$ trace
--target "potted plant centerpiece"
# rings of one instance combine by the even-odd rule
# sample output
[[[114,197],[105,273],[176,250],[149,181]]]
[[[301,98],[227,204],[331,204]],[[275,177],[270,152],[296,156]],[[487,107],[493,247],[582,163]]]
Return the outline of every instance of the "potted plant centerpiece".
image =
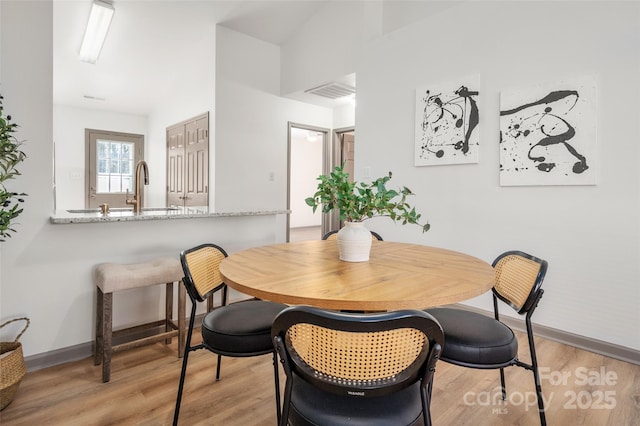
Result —
[[[341,260],[355,262],[368,261],[372,241],[370,231],[363,225],[366,219],[379,216],[386,216],[395,221],[403,224],[415,224],[422,227],[423,232],[429,231],[430,224],[420,224],[421,215],[407,201],[407,197],[414,194],[409,188],[404,187],[399,191],[385,187],[393,175],[390,171],[388,175],[376,179],[369,183],[349,181],[349,174],[344,171],[342,167],[338,166],[328,175],[320,175],[316,193],[311,197],[305,199],[306,204],[312,207],[315,212],[320,205],[324,214],[338,209],[340,220],[345,220],[345,225],[338,233],[338,244]]]

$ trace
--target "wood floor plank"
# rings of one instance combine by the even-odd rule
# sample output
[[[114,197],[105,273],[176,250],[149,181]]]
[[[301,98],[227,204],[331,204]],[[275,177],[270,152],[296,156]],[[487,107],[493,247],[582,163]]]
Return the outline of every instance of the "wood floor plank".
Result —
[[[94,366],[91,358],[29,373],[24,378],[13,402],[0,413],[1,426],[44,425],[85,426],[90,425],[171,425],[181,364],[177,356],[177,342],[170,345],[160,343],[113,354],[111,382],[101,383],[101,366]],[[546,375],[542,382],[543,393],[550,402],[546,407],[548,425],[622,426],[640,424],[640,366],[623,362],[536,337],[536,346],[541,367]],[[190,354],[180,419],[180,425],[266,426],[276,424],[272,360],[270,355],[251,358],[237,358],[223,357],[222,380],[215,382],[216,357],[205,349]],[[435,376],[432,415],[435,425],[489,425],[493,426],[538,425],[539,419],[534,399],[530,399],[534,393],[532,373],[514,366],[505,370],[509,397],[506,403],[498,398],[500,381],[498,370],[473,370],[439,362]],[[520,335],[522,360],[529,360],[526,339]]]

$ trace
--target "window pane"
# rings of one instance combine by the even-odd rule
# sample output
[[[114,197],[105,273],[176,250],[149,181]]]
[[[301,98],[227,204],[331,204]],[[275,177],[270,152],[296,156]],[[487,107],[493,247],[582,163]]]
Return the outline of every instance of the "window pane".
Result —
[[[117,192],[123,192],[121,189],[121,177],[118,175],[111,175],[110,178],[110,191],[108,191],[112,193]]]
[[[109,173],[113,175],[114,174],[119,174],[119,161],[115,160],[116,159],[111,159],[109,165],[110,163],[109,169]]]
[[[98,160],[98,164],[97,166],[99,175],[100,174],[106,174],[107,172],[107,160],[105,159],[100,159],[102,160]]]
[[[121,160],[120,163],[120,173],[123,175],[130,175],[131,173],[131,162],[128,160]]]
[[[109,143],[108,141],[101,140],[97,140],[97,156],[98,160],[107,158]]]
[[[120,193],[124,192],[128,189],[132,192],[133,186],[133,171],[134,149],[134,143],[103,140],[97,140],[97,169],[98,174],[97,179],[97,192],[102,193]]]
[[[133,192],[133,179],[130,177],[122,175],[122,192],[127,192],[125,191],[129,190],[129,192]]]
[[[109,191],[109,179],[107,175],[99,175],[97,178],[97,188],[96,192],[99,193],[108,193]]]

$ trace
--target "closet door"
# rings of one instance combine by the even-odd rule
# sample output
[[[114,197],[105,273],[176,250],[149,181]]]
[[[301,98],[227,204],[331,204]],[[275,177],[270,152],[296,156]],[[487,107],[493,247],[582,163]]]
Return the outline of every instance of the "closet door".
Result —
[[[209,167],[209,113],[202,115],[167,128],[167,205],[188,206],[208,206]]]
[[[208,170],[208,161],[209,155],[208,151],[209,141],[208,116],[201,117],[192,122],[186,124],[186,134],[187,138],[185,146],[185,177],[184,206],[204,206],[208,205],[208,187],[209,183]]]
[[[185,126],[181,124],[168,128],[166,133],[167,147],[167,206],[183,206],[184,182],[184,152]]]

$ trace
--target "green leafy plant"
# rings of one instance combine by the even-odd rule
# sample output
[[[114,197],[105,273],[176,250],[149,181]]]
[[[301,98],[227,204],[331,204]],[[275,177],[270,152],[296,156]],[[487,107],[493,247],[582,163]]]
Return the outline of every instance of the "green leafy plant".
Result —
[[[321,175],[317,178],[319,182],[316,193],[311,197],[305,199],[306,204],[313,208],[314,213],[321,205],[323,214],[338,209],[340,214],[340,219],[352,222],[359,222],[377,216],[386,216],[397,222],[404,224],[416,224],[422,227],[423,232],[429,231],[430,227],[429,223],[423,224],[419,222],[421,215],[407,201],[408,196],[414,195],[410,189],[405,187],[398,191],[385,187],[393,175],[390,171],[387,176],[381,177],[369,183],[359,182],[350,182],[348,173],[344,172],[343,167],[337,166],[329,176]]]
[[[14,192],[7,190],[5,186],[5,182],[21,174],[16,168],[18,164],[25,160],[26,154],[20,149],[22,142],[18,141],[14,134],[18,125],[11,122],[11,116],[7,115],[5,117],[2,101],[3,97],[0,94],[0,242],[5,241],[5,239],[11,237],[11,233],[15,233],[12,222],[24,211],[20,204],[24,202],[24,198],[27,194]]]

